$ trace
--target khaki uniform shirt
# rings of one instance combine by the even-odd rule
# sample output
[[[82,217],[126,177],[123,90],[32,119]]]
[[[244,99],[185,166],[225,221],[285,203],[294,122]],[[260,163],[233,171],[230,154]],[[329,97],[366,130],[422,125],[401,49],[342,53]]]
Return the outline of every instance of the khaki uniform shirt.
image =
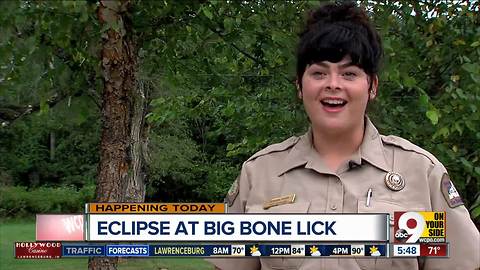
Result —
[[[208,259],[222,270],[239,269],[243,270],[254,269],[300,269],[304,270],[317,269],[409,269],[452,269],[471,270],[480,268],[480,236],[467,211],[458,197],[452,200],[441,190],[442,181],[452,186],[445,168],[433,155],[404,139],[394,136],[381,136],[367,117],[364,138],[358,152],[335,172],[329,170],[313,147],[311,130],[301,137],[292,137],[281,143],[269,146],[255,154],[243,164],[241,174],[232,187],[227,198],[230,202],[229,212],[246,213],[390,213],[392,227],[394,211],[446,211],[447,224],[446,228],[447,242],[450,242],[450,258],[412,258],[333,258],[252,258]],[[404,188],[399,191],[393,191],[386,186],[384,179],[388,172],[398,172],[406,182]],[[295,203],[276,206],[263,210],[263,204],[274,198],[291,194],[296,194]],[[370,205],[365,205],[368,188],[373,189]],[[393,226],[390,237],[393,241]]]

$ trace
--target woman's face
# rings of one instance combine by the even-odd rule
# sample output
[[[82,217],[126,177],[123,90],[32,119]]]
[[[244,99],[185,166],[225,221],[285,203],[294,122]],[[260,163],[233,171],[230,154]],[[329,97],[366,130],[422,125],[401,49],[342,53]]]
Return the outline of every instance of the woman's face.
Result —
[[[372,85],[373,93],[369,91],[370,80],[367,74],[359,67],[351,64],[351,58],[347,54],[340,62],[334,63],[325,61],[307,66],[305,71],[301,80],[302,88],[299,92],[299,96],[303,101],[307,113],[314,128],[318,130],[325,130],[328,132],[348,132],[360,127],[363,121],[368,100],[375,97],[378,80],[376,76],[372,78]]]

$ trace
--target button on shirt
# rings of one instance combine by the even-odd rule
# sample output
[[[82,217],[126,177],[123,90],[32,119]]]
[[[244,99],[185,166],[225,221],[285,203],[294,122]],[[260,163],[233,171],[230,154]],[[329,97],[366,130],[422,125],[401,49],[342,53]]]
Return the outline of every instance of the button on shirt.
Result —
[[[389,213],[393,217],[393,211],[446,211],[447,227],[447,242],[450,242],[450,258],[446,259],[430,258],[426,259],[408,258],[281,258],[254,258],[208,259],[222,270],[237,269],[388,269],[476,269],[480,267],[480,236],[467,211],[463,205],[450,208],[441,191],[441,179],[447,173],[442,164],[430,153],[399,137],[380,135],[367,117],[364,138],[357,152],[334,172],[327,167],[313,146],[311,130],[300,137],[293,137],[279,144],[272,145],[258,152],[245,162],[236,184],[239,189],[229,195],[230,204],[228,212],[241,213]],[[406,182],[404,188],[399,191],[393,191],[386,186],[384,179],[388,172],[398,172]],[[290,194],[296,194],[295,203],[276,206],[263,210],[263,204],[271,199]],[[372,195],[368,206],[366,202],[368,189],[372,189]],[[390,231],[393,240],[393,226]]]

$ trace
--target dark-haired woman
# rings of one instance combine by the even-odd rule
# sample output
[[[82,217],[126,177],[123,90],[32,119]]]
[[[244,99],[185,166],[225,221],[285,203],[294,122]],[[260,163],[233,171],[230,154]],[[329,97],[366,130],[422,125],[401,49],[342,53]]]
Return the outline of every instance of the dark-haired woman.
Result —
[[[244,163],[239,177],[232,186],[227,196],[230,212],[249,213],[389,213],[393,217],[393,211],[445,211],[447,223],[447,240],[450,244],[449,259],[386,258],[378,259],[333,258],[326,259],[255,258],[211,260],[218,269],[406,269],[479,269],[480,237],[443,165],[430,153],[400,137],[380,135],[365,113],[368,103],[376,97],[378,89],[378,70],[382,54],[381,40],[363,10],[352,4],[329,4],[314,10],[309,16],[305,30],[301,33],[297,54],[297,79],[298,97],[302,100],[311,123],[311,129],[301,137],[292,137],[278,144],[271,145],[255,154]],[[274,198],[284,197],[295,197],[294,203],[271,203]]]

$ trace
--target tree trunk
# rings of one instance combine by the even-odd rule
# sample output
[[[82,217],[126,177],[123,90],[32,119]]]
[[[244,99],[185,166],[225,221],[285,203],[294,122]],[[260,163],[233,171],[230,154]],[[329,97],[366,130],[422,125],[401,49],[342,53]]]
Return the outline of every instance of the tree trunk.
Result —
[[[128,15],[130,5],[129,1],[115,1],[108,0],[99,2],[98,17],[101,25],[108,29],[102,36],[102,46],[101,59],[104,83],[102,98],[102,130],[96,196],[96,202],[143,202],[145,196],[143,150],[142,145],[145,139],[144,132],[145,98],[144,89],[138,85],[136,78],[137,64],[137,50],[134,41],[131,22]],[[117,268],[118,258],[90,258],[88,268],[92,270],[109,270]]]
[[[145,159],[147,139],[145,125],[145,119],[147,104],[147,96],[148,90],[144,86],[143,82],[138,79],[135,89],[134,87],[135,92],[133,96],[133,112],[131,124],[131,131],[130,157],[132,172],[127,179],[125,194],[125,202],[144,202],[145,198],[145,178],[146,172],[145,163]]]
[[[55,146],[56,142],[55,137],[56,139],[55,135],[55,131],[51,131],[50,134],[50,159],[51,161],[55,160]]]

